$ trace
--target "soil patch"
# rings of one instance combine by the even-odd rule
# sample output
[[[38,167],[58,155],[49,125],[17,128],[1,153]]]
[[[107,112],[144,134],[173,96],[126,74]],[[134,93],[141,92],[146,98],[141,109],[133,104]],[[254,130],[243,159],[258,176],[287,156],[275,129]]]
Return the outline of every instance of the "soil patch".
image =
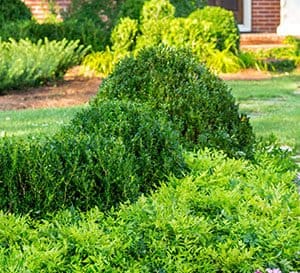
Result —
[[[74,69],[67,72],[63,80],[58,82],[53,85],[43,86],[35,88],[29,88],[25,90],[11,90],[6,94],[0,96],[0,111],[8,110],[29,109],[46,108],[65,107],[85,104],[96,94],[101,83],[102,79],[98,77],[92,77],[90,78],[77,75],[78,69]]]
[[[219,75],[222,79],[227,80],[263,80],[272,78],[272,74],[270,72],[264,71],[260,71],[253,69],[248,69],[235,73],[221,74]]]

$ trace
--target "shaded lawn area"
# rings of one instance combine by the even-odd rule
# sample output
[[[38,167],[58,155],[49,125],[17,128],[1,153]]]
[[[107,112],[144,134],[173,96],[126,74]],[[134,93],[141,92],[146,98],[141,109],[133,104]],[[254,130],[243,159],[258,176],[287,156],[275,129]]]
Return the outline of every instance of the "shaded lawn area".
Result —
[[[271,79],[256,81],[227,81],[228,85],[232,88],[232,92],[240,106],[240,110],[250,116],[254,130],[258,136],[266,136],[273,133],[278,139],[282,145],[287,145],[295,149],[294,151],[295,155],[300,153],[300,73],[295,74],[275,77]]]

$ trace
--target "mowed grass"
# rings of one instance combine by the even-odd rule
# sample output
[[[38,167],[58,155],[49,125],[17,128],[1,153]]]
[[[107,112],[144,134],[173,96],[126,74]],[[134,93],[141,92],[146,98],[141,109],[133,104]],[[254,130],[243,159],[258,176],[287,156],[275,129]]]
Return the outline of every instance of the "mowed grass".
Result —
[[[42,134],[47,134],[49,135],[55,133],[62,125],[67,124],[70,120],[79,110],[84,107],[78,107],[60,108],[39,109],[31,110],[3,111],[0,111],[0,137],[5,135],[10,136],[14,135],[19,136]]]
[[[298,72],[297,74],[273,77],[272,79],[256,81],[227,81],[228,85],[232,88],[232,92],[240,106],[240,110],[250,116],[251,123],[257,136],[266,136],[273,134],[277,137],[281,145],[287,145],[294,149],[295,154],[300,154],[300,75]]]

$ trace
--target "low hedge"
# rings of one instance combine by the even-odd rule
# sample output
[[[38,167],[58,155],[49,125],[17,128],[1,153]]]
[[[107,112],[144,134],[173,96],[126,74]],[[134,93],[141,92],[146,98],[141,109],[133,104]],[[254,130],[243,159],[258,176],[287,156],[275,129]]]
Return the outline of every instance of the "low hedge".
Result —
[[[84,210],[97,206],[104,210],[117,206],[119,202],[128,200],[133,201],[142,193],[147,193],[158,185],[161,180],[171,173],[181,175],[185,168],[181,149],[178,143],[178,137],[167,122],[163,121],[158,114],[152,113],[146,107],[132,103],[109,101],[103,103],[97,107],[90,107],[77,114],[73,120],[59,132],[50,138],[42,139],[31,138],[24,139],[5,137],[0,140],[0,193],[2,197],[0,201],[0,209],[16,213],[30,213],[34,216],[43,216],[49,212],[68,207],[74,207]]]

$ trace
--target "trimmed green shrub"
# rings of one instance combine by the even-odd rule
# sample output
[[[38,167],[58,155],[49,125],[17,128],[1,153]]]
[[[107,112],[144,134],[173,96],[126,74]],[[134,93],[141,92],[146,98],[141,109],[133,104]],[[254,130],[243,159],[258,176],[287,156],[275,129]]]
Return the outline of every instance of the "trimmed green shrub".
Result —
[[[140,27],[141,31],[141,35],[138,36],[136,40],[136,50],[139,50],[143,48],[152,46],[156,46],[162,43],[164,39],[164,30],[171,28],[172,21],[175,17],[175,7],[171,4],[169,0],[160,0],[156,1],[152,0],[145,3],[142,10],[141,17],[141,23]]]
[[[202,8],[207,4],[207,0],[198,0],[194,1],[186,0],[170,0],[170,2],[176,9],[176,14],[175,12],[176,17],[186,17],[192,12],[197,9]],[[122,3],[118,17],[120,18],[125,17],[129,17],[133,19],[140,19],[143,6],[146,2],[146,0],[126,0]]]
[[[193,173],[183,179],[171,178],[149,197],[141,197],[135,204],[124,205],[117,211],[105,215],[97,208],[84,213],[71,210],[56,214],[42,221],[34,221],[28,217],[22,217],[0,213],[0,271],[6,272],[8,268],[18,268],[19,272],[186,272],[196,273],[227,272],[236,273],[245,272],[254,273],[258,268],[263,273],[265,268],[280,268],[283,273],[288,273],[299,269],[300,236],[299,229],[299,195],[293,180],[295,173],[279,171],[280,163],[265,155],[265,159],[254,165],[248,161],[227,159],[220,153],[203,151],[186,156]]]
[[[72,41],[68,42],[67,40],[57,41],[40,40],[35,44],[28,40],[21,40],[18,42],[12,39],[8,42],[0,42],[0,92],[4,90],[23,88],[26,86],[33,86],[42,84],[49,81],[57,79],[62,77],[67,69],[72,66],[79,63],[88,50],[80,46],[78,46],[79,41]]]
[[[3,26],[8,23],[18,21],[27,20],[31,20],[32,16],[30,9],[20,0],[8,0],[10,1],[4,0],[0,0],[0,31]]]
[[[134,50],[133,49],[135,44],[135,40],[137,35],[138,29],[138,22],[135,20],[128,18],[130,17],[124,17],[126,18],[121,18],[121,19],[118,25],[113,29],[111,36],[111,40],[113,45],[111,50],[125,52]]]
[[[239,114],[237,105],[226,84],[216,76],[212,74],[202,65],[201,66],[189,51],[160,46],[156,48],[149,48],[141,51],[137,57],[127,57],[118,64],[113,72],[102,84],[93,105],[98,105],[104,99],[125,99],[145,103],[157,111],[163,111],[172,122],[174,127],[178,130],[186,147],[212,147],[224,150],[229,156],[237,156],[242,154],[251,156],[254,140],[254,135],[247,116]]]
[[[197,10],[190,14],[188,18],[192,22],[192,26],[193,30],[196,35],[200,35],[205,42],[209,42],[213,41],[215,43],[216,49],[221,50],[229,49],[229,50],[234,52],[239,49],[239,31],[234,17],[232,12],[222,8],[217,7],[208,6],[200,10]]]
[[[0,178],[1,184],[0,193],[2,197],[0,201],[0,208],[6,211],[18,213],[29,213],[40,216],[49,212],[72,206],[84,210],[97,206],[104,210],[117,206],[119,202],[128,200],[133,201],[143,193],[147,193],[158,185],[161,180],[171,173],[179,176],[184,169],[184,162],[181,149],[178,143],[178,135],[171,129],[171,125],[161,119],[158,113],[153,113],[144,106],[128,102],[108,101],[96,107],[90,107],[77,114],[70,124],[49,139],[35,140],[31,138],[27,140],[10,138],[0,139]]]

